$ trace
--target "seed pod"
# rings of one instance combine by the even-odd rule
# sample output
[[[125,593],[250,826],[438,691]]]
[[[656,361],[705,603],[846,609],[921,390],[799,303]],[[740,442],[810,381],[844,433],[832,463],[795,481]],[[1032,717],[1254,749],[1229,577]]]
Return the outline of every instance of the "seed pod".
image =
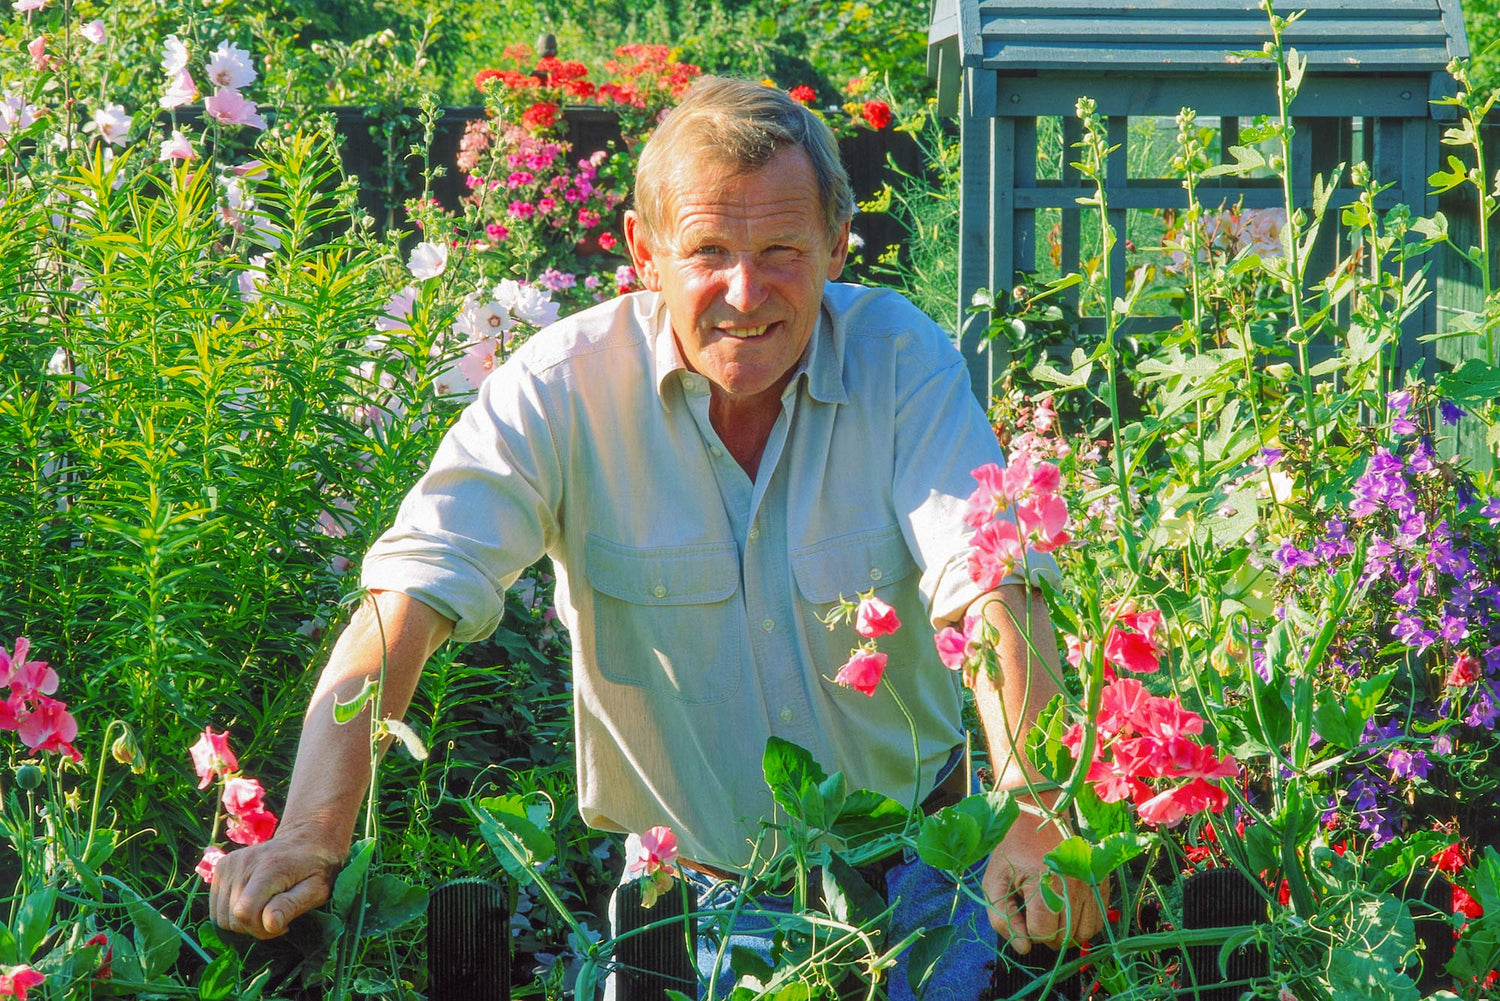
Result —
[[[25,790],[35,790],[41,785],[43,778],[43,772],[37,765],[28,763],[15,768],[15,782],[18,787]]]

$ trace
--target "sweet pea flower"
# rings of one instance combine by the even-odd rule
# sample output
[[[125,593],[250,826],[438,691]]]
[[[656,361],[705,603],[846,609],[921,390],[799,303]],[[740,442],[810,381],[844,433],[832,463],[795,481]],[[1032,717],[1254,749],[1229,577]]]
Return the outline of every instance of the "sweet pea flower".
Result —
[[[106,29],[103,20],[96,19],[81,26],[79,30],[80,36],[94,45],[102,45],[106,39]]]
[[[52,60],[45,54],[46,42],[46,35],[39,35],[26,46],[32,62],[33,68],[38,71],[45,71],[51,66]]]
[[[1466,653],[1459,656],[1445,678],[1445,685],[1455,688],[1462,688],[1473,684],[1478,681],[1481,676],[1482,664],[1478,658]]]
[[[901,625],[895,611],[887,602],[872,595],[860,600],[856,613],[855,629],[858,634],[866,638],[874,638],[896,632]]]
[[[626,873],[630,880],[644,879],[641,903],[642,907],[650,908],[659,897],[671,887],[678,859],[678,843],[672,828],[665,826],[654,826],[644,834],[629,833],[625,842]]]
[[[258,113],[258,107],[256,103],[245,98],[237,89],[221,87],[204,101],[204,111],[221,124],[243,126],[264,130],[267,126],[265,118]]]
[[[875,694],[885,671],[887,662],[887,654],[861,649],[854,651],[849,659],[839,670],[835,676],[834,681],[839,684],[856,689],[871,697]]]
[[[23,743],[32,751],[52,751],[66,756],[75,762],[82,762],[82,754],[71,744],[78,734],[78,725],[63,703],[44,696],[38,696],[36,705],[28,715],[19,722],[18,733]]]
[[[9,654],[0,646],[0,684],[9,685],[15,694],[23,698],[32,698],[38,694],[50,695],[56,692],[59,682],[58,674],[45,662],[29,660],[30,644],[26,637],[18,637],[15,641]]]
[[[1138,673],[1151,673],[1157,671],[1164,649],[1157,641],[1162,622],[1161,612],[1154,610],[1138,612],[1131,609],[1118,614],[1105,641],[1104,656],[1108,663]]]
[[[45,976],[28,965],[24,964],[18,966],[5,968],[0,974],[0,997],[13,997],[21,1001],[26,1001],[29,989],[43,984]]]
[[[278,822],[276,816],[269,811],[261,809],[231,818],[226,826],[226,838],[238,844],[249,846],[263,843],[273,836]]]
[[[408,271],[419,280],[427,280],[441,275],[447,267],[448,250],[446,246],[428,241],[423,241],[414,248],[407,264]]]
[[[264,790],[257,779],[238,777],[226,779],[221,796],[221,800],[226,810],[231,816],[238,817],[249,815],[264,810]]]
[[[246,87],[255,81],[257,74],[250,63],[250,53],[225,40],[221,41],[210,57],[205,67],[205,72],[209,80],[218,88],[235,89]]]
[[[227,853],[216,846],[211,845],[206,848],[202,858],[195,867],[195,871],[205,883],[212,883],[214,871],[218,863]]]
[[[215,778],[223,777],[239,768],[237,758],[228,745],[228,732],[216,733],[210,727],[206,727],[197,742],[189,748],[195,771],[200,778],[199,789],[205,789]]]

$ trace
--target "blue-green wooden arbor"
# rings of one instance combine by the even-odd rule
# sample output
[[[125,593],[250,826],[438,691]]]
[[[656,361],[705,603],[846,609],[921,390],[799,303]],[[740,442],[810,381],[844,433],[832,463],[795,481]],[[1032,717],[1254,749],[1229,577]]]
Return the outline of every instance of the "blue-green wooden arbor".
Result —
[[[1128,177],[1131,116],[1175,116],[1185,105],[1205,117],[1220,117],[1223,149],[1237,142],[1239,119],[1278,112],[1273,64],[1234,53],[1259,50],[1270,37],[1269,23],[1257,0],[933,0],[929,36],[929,71],[937,80],[940,110],[960,116],[963,156],[959,261],[960,310],[966,309],[976,288],[1012,288],[1016,273],[1036,270],[1036,211],[1061,208],[1061,267],[1065,272],[1078,266],[1080,213],[1074,199],[1086,193],[1076,171],[1064,166],[1059,180],[1039,180],[1036,159],[1038,118],[1061,116],[1065,149],[1080,137],[1074,110],[1079,95],[1094,98],[1118,149],[1109,159],[1106,184],[1114,228],[1124,234],[1126,210],[1183,207],[1186,195],[1176,179]],[[1298,125],[1292,159],[1294,190],[1301,204],[1310,201],[1313,177],[1343,162],[1365,159],[1378,179],[1396,184],[1384,197],[1385,204],[1403,203],[1424,216],[1437,208],[1425,180],[1440,164],[1437,120],[1450,110],[1428,102],[1453,90],[1446,68],[1451,58],[1469,54],[1458,0],[1277,0],[1277,14],[1305,10],[1283,39],[1308,59],[1307,71],[1292,111]],[[1234,178],[1203,193],[1203,200],[1255,207],[1281,205],[1281,191],[1270,183]],[[1403,338],[1402,365],[1409,365],[1432,352],[1415,335],[1435,328],[1435,301],[1430,298]],[[975,351],[984,327],[982,316],[961,335],[981,396],[989,390],[982,356]],[[1120,296],[1127,273],[1124,239],[1115,244],[1112,272]],[[1334,206],[1353,199],[1352,188],[1334,193]]]

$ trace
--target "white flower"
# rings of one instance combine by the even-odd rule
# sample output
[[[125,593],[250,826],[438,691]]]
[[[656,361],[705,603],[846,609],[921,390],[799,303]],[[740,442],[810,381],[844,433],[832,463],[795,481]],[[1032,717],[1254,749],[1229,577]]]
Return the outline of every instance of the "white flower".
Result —
[[[97,19],[79,27],[79,34],[86,40],[95,45],[103,44],[106,39],[106,29],[103,21]]]
[[[160,107],[166,110],[170,110],[185,105],[190,104],[198,98],[199,92],[195,82],[190,73],[185,67],[175,72],[170,82],[167,90],[159,100]]]
[[[191,143],[180,130],[173,130],[171,138],[162,142],[158,159],[159,161],[180,160],[184,161],[196,158],[196,153]]]
[[[25,129],[35,122],[38,111],[38,107],[26,103],[20,95],[8,89],[0,100],[0,137]]]
[[[505,306],[494,300],[481,304],[476,299],[465,306],[452,326],[453,333],[468,339],[484,337],[498,337],[513,327],[514,322]]]
[[[205,69],[207,77],[218,88],[242,88],[254,82],[258,75],[251,65],[249,52],[239,48],[229,41],[221,41],[209,59]]]
[[[441,275],[446,268],[448,253],[447,246],[425,241],[418,244],[413,251],[407,264],[408,269],[413,276],[419,280],[427,280]]]
[[[252,303],[261,299],[261,288],[268,278],[265,269],[272,255],[266,254],[252,256],[249,260],[250,268],[240,272],[237,278],[237,284],[241,299],[247,303]]]
[[[45,8],[50,0],[15,0],[13,6],[15,11],[20,12],[26,12],[38,10]]]
[[[864,238],[851,230],[848,235],[847,244],[848,250],[852,252],[863,248],[865,244]]]
[[[131,126],[132,117],[125,114],[123,106],[116,104],[107,104],[104,108],[95,110],[92,117],[92,121],[84,126],[84,131],[97,131],[104,140],[114,145],[124,145]]]
[[[515,318],[541,328],[557,320],[560,308],[559,304],[552,302],[550,294],[547,290],[531,285],[522,285],[511,279],[504,279],[494,288],[493,298]]]
[[[185,45],[176,35],[169,35],[163,42],[164,55],[160,65],[164,72],[170,75],[174,75],[186,69],[189,56]]]

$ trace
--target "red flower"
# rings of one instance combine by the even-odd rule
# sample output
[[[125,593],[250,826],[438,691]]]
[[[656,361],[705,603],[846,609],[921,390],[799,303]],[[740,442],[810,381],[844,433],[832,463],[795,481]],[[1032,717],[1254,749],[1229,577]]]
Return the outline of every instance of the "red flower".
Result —
[[[195,868],[195,872],[207,883],[212,883],[214,871],[218,863],[227,853],[216,846],[209,846],[205,850],[202,858]]]
[[[800,104],[808,105],[816,100],[816,93],[812,88],[806,85],[799,85],[789,90],[789,95],[792,99]]]
[[[103,951],[100,960],[100,964],[93,976],[95,980],[104,980],[112,978],[112,969],[113,949],[106,934],[101,932],[92,937],[84,943],[84,947],[102,947]]]
[[[474,83],[476,88],[481,91],[485,90],[486,86],[490,81],[504,78],[504,71],[494,68],[487,68],[479,71],[474,78]]]
[[[1430,861],[1436,869],[1451,874],[1456,873],[1465,867],[1468,863],[1468,854],[1462,842],[1455,842],[1439,850],[1432,855]]]
[[[274,833],[277,823],[277,818],[272,812],[262,809],[231,818],[226,827],[226,836],[235,843],[248,846],[262,843],[270,839]]]
[[[1452,687],[1459,688],[1466,687],[1476,682],[1481,676],[1481,663],[1479,659],[1469,654],[1461,654],[1445,678],[1445,684]]]
[[[23,743],[32,751],[53,751],[66,756],[75,762],[82,762],[82,754],[71,744],[78,734],[78,725],[63,703],[45,696],[37,696],[37,706],[19,723],[18,732]]]
[[[598,243],[601,249],[608,251],[613,249],[617,245],[618,241],[616,237],[610,232],[603,232],[598,237]]]
[[[0,973],[0,997],[12,997],[26,1001],[28,990],[43,983],[45,976],[25,964],[9,969],[9,972]]]
[[[1160,611],[1151,610],[1142,612],[1129,610],[1116,616],[1114,624],[1105,642],[1104,658],[1107,662],[1137,673],[1151,673],[1158,670],[1160,658],[1165,650],[1156,642],[1162,619]]]
[[[1454,884],[1452,910],[1454,914],[1461,913],[1467,917],[1477,919],[1483,915],[1483,907],[1466,890]]]
[[[238,769],[237,758],[229,746],[227,732],[215,733],[210,726],[205,729],[197,742],[189,748],[196,774],[200,777],[199,789],[205,789],[214,778],[223,776]]]
[[[866,638],[873,638],[894,633],[899,629],[901,624],[894,609],[886,602],[876,597],[872,596],[860,601],[856,614],[855,628],[857,633]]]
[[[226,811],[233,817],[242,817],[264,810],[264,789],[256,779],[236,777],[228,779],[225,783],[221,798]]]
[[[878,131],[889,125],[893,118],[889,105],[885,102],[877,100],[865,101],[861,109],[862,116],[871,127]]]
[[[521,124],[530,131],[535,132],[551,127],[557,120],[557,107],[549,102],[538,102],[528,107],[521,117]]]
[[[887,658],[884,653],[874,653],[861,649],[855,651],[850,658],[839,670],[834,679],[836,683],[854,688],[872,698],[886,668]]]

